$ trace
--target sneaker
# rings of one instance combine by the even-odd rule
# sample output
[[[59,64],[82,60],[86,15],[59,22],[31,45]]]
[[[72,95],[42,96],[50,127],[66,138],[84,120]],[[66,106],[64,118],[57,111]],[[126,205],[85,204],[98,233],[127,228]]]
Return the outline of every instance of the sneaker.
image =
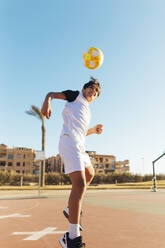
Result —
[[[68,207],[64,209],[63,212],[64,216],[68,219],[69,219],[69,208]],[[81,210],[80,217],[80,224],[79,225],[80,231],[83,231],[83,228],[81,222],[82,212]]]
[[[85,243],[82,243],[82,236],[80,236],[72,240],[69,238],[69,234],[68,232],[66,233],[61,237],[59,241],[60,245],[64,248],[81,248],[85,247]]]

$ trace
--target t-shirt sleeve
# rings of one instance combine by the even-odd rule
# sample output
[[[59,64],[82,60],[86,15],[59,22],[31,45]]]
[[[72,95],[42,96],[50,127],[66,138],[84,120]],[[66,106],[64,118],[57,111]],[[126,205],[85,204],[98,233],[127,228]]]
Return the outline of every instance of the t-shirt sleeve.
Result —
[[[67,91],[62,91],[63,94],[65,94],[66,100],[69,102],[71,102],[75,100],[79,94],[79,91],[65,90]]]

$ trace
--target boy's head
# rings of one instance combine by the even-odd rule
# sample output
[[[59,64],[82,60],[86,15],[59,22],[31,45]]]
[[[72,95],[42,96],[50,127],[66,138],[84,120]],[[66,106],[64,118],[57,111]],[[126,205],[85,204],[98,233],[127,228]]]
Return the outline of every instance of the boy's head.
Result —
[[[87,100],[89,102],[93,102],[91,101],[98,99],[96,98],[100,95],[101,91],[101,87],[100,84],[98,80],[92,77],[91,76],[91,80],[88,83],[84,84],[82,91],[84,96]]]

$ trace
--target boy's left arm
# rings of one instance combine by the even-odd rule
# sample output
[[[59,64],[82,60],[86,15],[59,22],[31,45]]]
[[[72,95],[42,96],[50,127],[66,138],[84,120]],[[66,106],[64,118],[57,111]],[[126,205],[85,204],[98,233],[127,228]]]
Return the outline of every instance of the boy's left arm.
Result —
[[[103,125],[101,124],[99,124],[97,125],[92,128],[88,129],[86,136],[87,136],[94,133],[99,134],[101,134],[103,130],[102,131]]]

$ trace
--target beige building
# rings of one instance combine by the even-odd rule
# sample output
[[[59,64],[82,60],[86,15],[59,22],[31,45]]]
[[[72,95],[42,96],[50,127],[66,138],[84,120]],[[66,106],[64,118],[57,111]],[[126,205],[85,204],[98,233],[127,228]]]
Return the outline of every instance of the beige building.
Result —
[[[29,148],[25,148],[19,147],[9,148],[5,145],[4,144],[0,144],[0,170],[7,171],[14,171],[18,173],[25,174],[38,174],[39,172],[39,164],[36,162],[35,157],[36,151]],[[94,151],[87,151],[90,157],[92,163],[95,169],[95,174],[101,173],[106,174],[110,172],[128,172],[130,168],[129,165],[129,160],[120,161],[116,161],[116,157],[112,155],[104,155],[98,154]],[[60,155],[59,154],[56,156],[52,156],[45,160],[45,171],[46,173],[53,172],[60,172],[58,173],[64,172],[64,164],[62,163]]]
[[[27,148],[19,147],[9,148],[5,145],[4,144],[0,144],[0,170],[7,171],[14,171],[18,173],[27,174],[38,174],[39,168],[38,164],[35,161],[35,150],[34,150]]]
[[[110,172],[117,172],[121,173],[124,172],[128,172],[130,169],[129,164],[129,160],[120,161],[116,161],[116,157],[113,155],[104,155],[98,154],[94,151],[87,151],[87,152],[89,155],[92,163],[95,169],[95,173],[97,174],[99,173],[106,174]]]
[[[57,160],[56,156],[54,156],[47,158],[45,161],[45,171],[48,172],[59,172],[58,168],[57,167]]]
[[[64,164],[62,163],[60,155],[58,154],[57,156],[53,156],[48,158],[48,159],[45,160],[45,169],[46,167],[45,171],[48,172],[60,172],[58,173],[64,172]]]
[[[102,155],[98,154],[94,151],[87,151],[87,152],[89,155],[92,163],[95,169],[95,173],[97,174],[99,173],[106,174],[110,172],[117,172],[121,173],[124,172],[128,172],[130,169],[129,164],[129,160],[120,161],[116,161],[116,157],[112,155]],[[50,157],[50,158],[46,160],[46,171],[57,172],[65,171],[64,170],[64,166],[61,160],[61,158],[59,154],[55,157]]]

